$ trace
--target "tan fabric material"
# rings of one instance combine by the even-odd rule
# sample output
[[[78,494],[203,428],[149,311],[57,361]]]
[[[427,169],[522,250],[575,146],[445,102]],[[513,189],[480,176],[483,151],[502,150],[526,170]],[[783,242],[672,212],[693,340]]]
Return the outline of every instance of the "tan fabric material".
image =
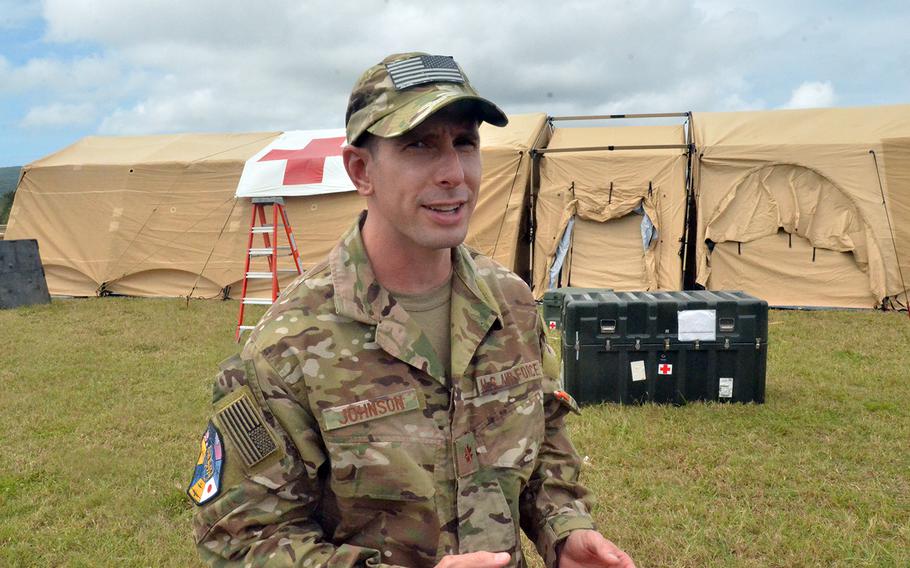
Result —
[[[735,284],[774,305],[846,307],[876,307],[887,298],[903,293],[894,250],[910,249],[910,234],[897,232],[892,243],[872,152],[876,155],[893,224],[898,228],[910,225],[910,202],[901,196],[908,195],[908,150],[900,141],[910,136],[910,105],[884,107],[731,113],[696,113],[693,117],[695,141],[700,153],[695,177],[698,209],[696,244],[697,281],[709,289],[730,289]],[[717,246],[712,254],[705,243],[760,243],[761,257],[729,254],[730,246]],[[793,257],[793,249],[816,248],[815,263],[805,254]],[[793,235],[793,239],[777,238],[779,230]],[[853,262],[849,270],[844,259]]]
[[[24,167],[7,230],[6,239],[37,238],[51,294],[89,296],[102,292],[143,296],[174,296],[217,297],[230,285],[231,297],[239,297],[252,210],[249,200],[233,197],[245,161],[278,136],[278,132],[237,134],[189,134],[130,137],[89,137]],[[512,116],[508,128],[481,128],[484,177],[477,209],[467,239],[471,245],[509,267],[515,267],[530,163],[526,153],[545,125],[545,114]],[[356,192],[286,199],[287,209],[305,270],[324,258],[366,203]],[[248,296],[269,297],[270,283],[265,280],[251,280]],[[255,258],[250,270],[266,271],[266,262]],[[280,267],[294,268],[290,257],[282,257]],[[254,246],[263,246],[261,235],[256,235]],[[281,277],[283,287],[291,277]]]
[[[443,366],[446,371],[446,376],[450,379],[451,371],[451,316],[450,312],[452,283],[450,278],[442,285],[423,294],[409,295],[398,293],[392,293],[400,302],[410,317],[416,322],[418,327],[428,339]]]
[[[886,190],[885,197],[890,217],[891,228],[897,245],[895,249],[895,264],[899,263],[899,277],[902,281],[899,287],[904,288],[904,293],[891,295],[888,300],[891,307],[910,308],[910,137],[903,138],[887,138],[882,140],[881,168]]]
[[[470,224],[465,243],[521,275],[528,274],[529,267],[527,248],[522,242],[526,222],[528,191],[531,168],[530,150],[538,139],[546,143],[547,137],[545,113],[509,116],[509,125],[503,129],[484,124],[480,128],[482,148],[483,180],[476,208]]]
[[[13,238],[37,238],[52,294],[94,295],[103,285],[109,292],[153,296],[188,295],[198,277],[199,281],[195,296],[217,296],[223,287],[239,280],[249,225],[249,202],[235,202],[232,196],[244,160],[273,139],[278,133],[207,134],[130,137],[88,137],[57,153],[25,166],[11,214],[10,227]],[[200,276],[210,252],[211,258]]]
[[[834,304],[841,307],[867,308],[876,300],[868,288],[867,279],[856,263],[851,253],[819,248],[813,249],[808,239],[795,235],[790,236],[782,230],[778,233],[761,237],[746,243],[723,242],[716,245],[711,257],[714,268],[711,278],[712,286],[719,290],[741,290],[762,298],[770,285],[776,287],[775,306],[797,306],[824,307]],[[807,287],[827,291],[824,297],[806,298],[802,290]],[[765,266],[769,259],[774,259],[772,271]],[[755,279],[755,273],[765,272],[764,279]],[[801,281],[801,286],[789,286],[788,282]]]
[[[570,219],[574,216],[576,221],[569,266],[564,267],[562,285],[601,287],[628,290],[681,289],[682,264],[679,255],[680,239],[684,233],[686,152],[681,149],[649,149],[643,150],[586,151],[545,154],[540,163],[540,188],[536,205],[536,230],[534,248],[534,293],[539,299],[546,290],[549,269],[554,262],[557,246]],[[664,145],[685,143],[683,126],[646,126],[636,127],[557,128],[547,148],[578,148],[614,145]],[[659,231],[658,237],[647,250],[643,250],[640,226],[642,218],[633,211],[641,205]]]

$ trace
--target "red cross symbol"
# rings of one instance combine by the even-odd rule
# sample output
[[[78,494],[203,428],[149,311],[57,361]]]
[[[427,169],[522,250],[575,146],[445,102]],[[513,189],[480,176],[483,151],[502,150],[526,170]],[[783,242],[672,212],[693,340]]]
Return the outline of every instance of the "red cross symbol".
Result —
[[[549,328],[551,331],[556,329],[557,325],[555,321],[551,320],[549,323]]]
[[[671,374],[672,370],[672,365],[666,364],[661,364],[658,369],[660,374],[664,375]]]
[[[319,183],[323,181],[324,164],[327,157],[341,155],[345,137],[335,137],[331,138],[312,139],[303,149],[289,150],[276,149],[270,151],[258,161],[268,161],[287,160],[283,181],[284,185],[298,185]]]

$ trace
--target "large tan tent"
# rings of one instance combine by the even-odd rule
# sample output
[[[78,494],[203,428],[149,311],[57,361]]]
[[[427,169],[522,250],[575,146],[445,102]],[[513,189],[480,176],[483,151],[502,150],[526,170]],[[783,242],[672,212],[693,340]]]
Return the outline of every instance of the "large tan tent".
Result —
[[[682,261],[680,254],[685,225],[687,155],[684,126],[636,126],[581,128],[557,128],[540,162],[540,188],[537,194],[533,276],[535,297],[541,297],[548,288],[559,286],[605,287],[620,290],[680,290],[682,285]],[[612,146],[676,145],[674,149],[630,149],[554,152],[554,150]]]
[[[51,294],[85,296],[107,293],[147,296],[221,297],[229,289],[235,298],[239,293],[251,214],[250,200],[233,197],[246,160],[281,135],[277,132],[238,134],[192,134],[131,137],[90,137],[24,167],[9,221],[6,239],[37,238]],[[545,114],[510,116],[510,126],[500,129],[484,126],[481,130],[484,183],[467,242],[507,265],[516,269],[519,229],[529,170],[528,151],[545,127]],[[324,257],[365,204],[356,193],[350,192],[287,199],[287,209],[305,269]],[[267,296],[268,281],[251,281],[249,295]]]
[[[910,273],[910,106],[727,113],[696,113],[693,117],[695,141],[699,151],[696,171],[698,219],[697,238],[697,282],[709,289],[741,289],[781,306],[856,307],[867,308],[903,302],[903,287],[896,257],[900,257],[904,276]]]
[[[192,134],[133,137],[89,137],[24,167],[10,217],[8,238],[37,238],[51,294],[86,296],[106,292],[150,296],[187,296],[196,284],[195,295],[214,297],[236,280],[242,268],[233,270],[243,257],[249,218],[245,204],[234,202],[233,194],[245,159],[276,137],[279,132],[240,134]]]

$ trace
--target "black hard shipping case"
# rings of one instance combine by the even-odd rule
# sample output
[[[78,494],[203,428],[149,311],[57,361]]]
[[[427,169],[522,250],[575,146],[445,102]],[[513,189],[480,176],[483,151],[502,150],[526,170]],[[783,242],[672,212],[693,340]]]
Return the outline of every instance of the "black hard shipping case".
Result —
[[[563,306],[567,298],[581,293],[598,292],[607,292],[611,290],[600,288],[564,287],[546,291],[543,296],[542,301],[542,313],[544,321],[550,331],[561,329],[561,321]]]
[[[43,267],[41,263],[37,241],[33,239],[23,240],[0,241],[0,309],[11,308],[35,304],[49,303],[50,300]]]
[[[646,402],[683,404],[689,401],[764,402],[767,353],[767,302],[740,292],[698,291],[661,292],[602,292],[572,293],[565,298],[562,313],[562,358],[565,389],[581,403],[616,402],[631,404]]]
[[[546,341],[554,351],[561,366],[562,356],[561,340],[562,334],[562,312],[565,301],[574,294],[594,292],[606,292],[610,289],[600,288],[564,287],[546,291],[543,296],[541,310],[544,323],[546,327]]]

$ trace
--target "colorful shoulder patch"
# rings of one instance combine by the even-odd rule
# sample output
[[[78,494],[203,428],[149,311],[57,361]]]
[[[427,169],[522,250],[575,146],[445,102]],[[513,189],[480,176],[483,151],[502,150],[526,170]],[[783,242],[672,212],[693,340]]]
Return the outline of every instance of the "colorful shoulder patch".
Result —
[[[187,490],[188,495],[196,505],[202,505],[217,496],[221,488],[221,480],[224,458],[222,441],[217,429],[212,422],[209,422],[208,427],[202,438],[199,456],[195,468],[193,478]]]

